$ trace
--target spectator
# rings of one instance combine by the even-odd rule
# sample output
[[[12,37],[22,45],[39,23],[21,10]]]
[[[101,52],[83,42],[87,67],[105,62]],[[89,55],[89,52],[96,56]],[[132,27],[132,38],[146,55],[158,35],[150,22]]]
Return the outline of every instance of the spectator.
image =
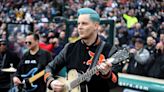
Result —
[[[61,31],[59,35],[59,45],[63,47],[64,47],[65,43],[66,45],[65,38],[65,32],[63,31]]]
[[[133,28],[132,27],[129,31],[128,29],[128,35],[129,37],[127,38],[132,39],[138,38],[138,37],[143,39],[144,41],[146,38],[145,31],[143,30],[140,23],[136,23]]]
[[[135,17],[134,13],[135,15],[135,13],[134,9],[130,9],[128,12],[128,14],[123,14],[123,18],[126,20],[127,28],[132,28],[138,21],[139,20]]]
[[[107,41],[108,35],[109,37],[107,30],[107,25],[101,25],[100,27],[99,25],[98,32],[99,36],[102,40]]]
[[[164,79],[164,45],[162,43],[158,43],[156,46],[156,51],[154,56],[153,59],[152,59],[149,67],[150,67],[152,68],[149,68],[148,75],[150,77],[152,77]]]
[[[135,74],[140,75],[141,75],[145,76],[147,71],[147,66],[148,60],[150,57],[149,51],[144,48],[144,43],[142,39],[141,38],[137,38],[135,42],[135,48],[131,49],[130,51],[132,54],[132,58],[131,56],[130,61],[127,69],[127,73]]]
[[[39,36],[41,37],[39,44],[39,47],[44,50],[51,52],[52,52],[52,51],[54,47],[54,43],[53,42],[49,43],[50,38],[51,39],[53,39],[47,36],[45,35],[47,34],[43,33]]]
[[[122,47],[128,47],[126,46],[130,43],[128,43],[130,39],[128,39],[128,35],[127,30],[125,27],[119,27],[118,29],[117,27],[117,32],[116,37],[118,38],[119,42],[119,46]]]
[[[74,29],[70,37],[68,38],[69,42],[73,43],[77,41],[78,39],[79,41],[79,37],[78,33],[77,28],[74,28]]]
[[[147,37],[147,40],[145,48],[148,50],[151,55],[154,55],[156,42],[154,38],[152,36],[148,36],[150,37]]]

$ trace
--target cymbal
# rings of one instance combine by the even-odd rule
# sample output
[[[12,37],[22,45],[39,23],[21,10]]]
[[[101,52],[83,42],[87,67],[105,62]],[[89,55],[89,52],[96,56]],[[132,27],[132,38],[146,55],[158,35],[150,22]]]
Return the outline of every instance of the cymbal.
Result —
[[[9,68],[5,68],[1,69],[1,71],[6,72],[16,72],[18,70],[12,67]]]

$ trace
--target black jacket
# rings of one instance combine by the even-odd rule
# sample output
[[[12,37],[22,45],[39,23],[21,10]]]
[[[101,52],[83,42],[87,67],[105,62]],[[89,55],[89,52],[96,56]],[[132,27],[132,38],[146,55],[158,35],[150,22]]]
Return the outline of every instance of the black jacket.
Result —
[[[89,46],[89,47],[84,44],[83,44],[81,40],[78,40],[77,42],[66,45],[65,47],[53,61],[49,63],[47,67],[46,68],[46,75],[49,75],[44,77],[46,77],[47,86],[50,87],[50,85],[49,85],[52,80],[54,80],[54,78],[53,76],[59,72],[65,65],[67,69],[67,72],[72,69],[76,69],[79,72],[86,72],[90,64],[91,59],[93,59],[93,56],[97,47],[97,45]],[[111,79],[111,77],[104,79],[106,78],[102,78],[101,74],[99,75],[93,75],[90,81],[82,83],[83,84],[85,84],[86,83],[88,87],[88,91],[91,92],[109,92],[109,90],[113,87],[117,85],[117,83],[113,83]],[[111,48],[112,47],[108,44],[105,44],[104,48],[101,54],[99,60],[101,61],[100,59],[104,59],[108,57],[109,52]],[[83,90],[82,92],[84,92]],[[117,77],[117,74],[116,75]]]

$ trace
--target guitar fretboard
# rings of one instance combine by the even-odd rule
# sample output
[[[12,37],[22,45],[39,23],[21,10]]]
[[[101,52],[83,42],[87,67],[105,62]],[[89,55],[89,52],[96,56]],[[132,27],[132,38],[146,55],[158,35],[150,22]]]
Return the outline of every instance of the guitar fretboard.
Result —
[[[34,81],[38,79],[42,76],[44,75],[45,71],[46,70],[42,70],[42,71],[38,73],[34,76],[30,78],[29,79],[29,83],[33,83]]]

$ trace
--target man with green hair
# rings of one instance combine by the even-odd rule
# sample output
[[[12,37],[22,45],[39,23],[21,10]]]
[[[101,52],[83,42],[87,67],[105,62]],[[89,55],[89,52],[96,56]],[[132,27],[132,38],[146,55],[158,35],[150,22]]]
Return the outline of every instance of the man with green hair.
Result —
[[[74,43],[70,43],[66,45],[62,51],[54,58],[54,60],[49,63],[46,68],[46,73],[44,77],[46,83],[48,88],[56,92],[64,92],[66,91],[62,91],[65,90],[72,92],[109,92],[111,88],[115,87],[117,85],[118,79],[117,73],[116,73],[111,69],[113,65],[109,62],[104,62],[107,57],[108,59],[110,48],[111,50],[111,45],[105,43],[104,47],[100,55],[99,59],[97,63],[99,67],[99,68],[96,74],[95,74],[87,80],[85,80],[84,83],[82,78],[77,78],[78,76],[77,77],[78,74],[88,72],[88,68],[89,70],[91,65],[97,48],[102,42],[98,35],[98,30],[100,19],[99,14],[94,10],[90,8],[82,8],[78,10],[78,31],[80,38],[79,40]],[[62,79],[62,80],[57,79],[59,78],[54,77],[65,65],[67,69],[68,72],[69,70],[68,76],[67,78],[69,82],[67,84],[67,81]],[[70,70],[72,74],[70,75]],[[76,75],[77,71],[79,73]],[[77,86],[79,87],[77,89],[76,85]]]

